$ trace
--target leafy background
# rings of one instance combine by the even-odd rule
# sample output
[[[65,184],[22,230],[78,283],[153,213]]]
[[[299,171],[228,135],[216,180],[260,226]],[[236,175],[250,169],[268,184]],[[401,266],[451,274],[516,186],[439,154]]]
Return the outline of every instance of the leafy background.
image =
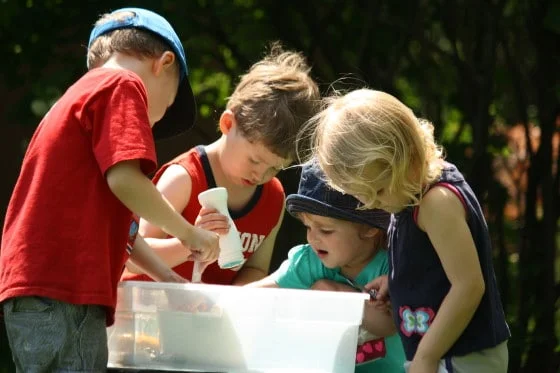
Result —
[[[323,93],[366,86],[396,94],[419,115],[435,122],[437,139],[445,146],[449,160],[459,165],[469,180],[485,209],[493,240],[497,275],[513,337],[510,342],[510,372],[560,372],[560,273],[558,221],[560,208],[559,144],[560,112],[560,2],[553,0],[313,0],[307,1],[239,0],[139,1],[0,0],[0,49],[2,57],[0,80],[0,158],[3,174],[0,190],[0,216],[4,214],[28,141],[40,119],[67,87],[85,72],[85,51],[90,28],[100,14],[124,6],[141,6],[157,11],[169,19],[184,42],[191,72],[190,78],[198,101],[199,116],[195,129],[183,136],[157,144],[160,163],[197,144],[208,143],[217,137],[216,122],[239,76],[262,56],[269,41],[280,40],[288,48],[304,52],[313,68],[312,73]],[[298,222],[286,216],[274,254],[272,270],[278,266],[291,246],[304,240],[306,235]],[[13,372],[5,336],[0,332],[0,372]],[[297,169],[280,173],[288,194],[297,190]]]

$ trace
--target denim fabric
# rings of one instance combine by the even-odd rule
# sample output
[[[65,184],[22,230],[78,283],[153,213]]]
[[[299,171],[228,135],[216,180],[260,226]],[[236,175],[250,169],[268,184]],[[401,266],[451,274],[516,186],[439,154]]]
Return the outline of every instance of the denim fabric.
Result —
[[[104,307],[95,305],[76,305],[42,297],[31,296],[8,299],[3,305],[6,328],[9,341],[17,371],[28,373],[59,372],[106,372],[108,356],[106,328],[106,312]]]
[[[351,195],[342,193],[329,187],[324,174],[315,161],[311,161],[303,165],[297,193],[289,195],[286,199],[286,208],[289,213],[297,217],[298,213],[307,213],[354,222],[365,224],[386,231],[390,221],[390,213],[379,209],[357,209],[360,205],[359,201]]]

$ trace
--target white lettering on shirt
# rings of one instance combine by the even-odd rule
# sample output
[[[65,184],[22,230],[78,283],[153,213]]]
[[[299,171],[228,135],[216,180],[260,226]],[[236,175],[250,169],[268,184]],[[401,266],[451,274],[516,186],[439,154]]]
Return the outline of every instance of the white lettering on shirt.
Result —
[[[242,243],[243,251],[243,252],[247,252],[252,253],[256,251],[263,241],[265,237],[265,235],[260,235],[247,232],[242,232],[244,233],[240,233],[240,238]]]

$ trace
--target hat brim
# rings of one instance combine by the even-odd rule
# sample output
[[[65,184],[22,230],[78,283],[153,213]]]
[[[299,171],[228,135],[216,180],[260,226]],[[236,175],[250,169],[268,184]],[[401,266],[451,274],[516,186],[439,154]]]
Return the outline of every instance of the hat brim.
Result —
[[[360,216],[352,212],[356,210],[347,211],[305,196],[297,194],[291,194],[286,199],[286,209],[294,218],[299,213],[307,213],[343,220],[360,223],[375,227],[384,230],[388,228],[387,224],[381,221],[377,223],[371,220],[361,218]]]
[[[196,109],[196,103],[193,92],[188,79],[185,76],[180,83],[176,97],[173,104],[168,108],[163,118],[154,125],[153,130],[154,140],[160,140],[165,139],[180,135],[193,127],[195,122],[197,110]]]

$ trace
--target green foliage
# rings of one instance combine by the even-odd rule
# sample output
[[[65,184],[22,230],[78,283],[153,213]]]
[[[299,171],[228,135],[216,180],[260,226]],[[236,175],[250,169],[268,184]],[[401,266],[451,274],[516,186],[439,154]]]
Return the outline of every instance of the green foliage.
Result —
[[[515,221],[502,221],[506,202],[516,198],[525,202],[532,192],[522,188],[515,197],[502,187],[496,187],[492,166],[494,160],[510,160],[520,156],[508,146],[507,137],[510,126],[520,123],[538,125],[541,130],[540,144],[550,145],[552,141],[552,113],[560,99],[558,65],[560,5],[554,0],[455,1],[433,0],[420,2],[411,0],[350,1],[190,0],[138,0],[133,5],[152,9],[165,15],[174,26],[185,46],[189,68],[189,77],[196,95],[201,122],[215,122],[242,73],[263,55],[269,42],[280,39],[286,47],[301,51],[307,56],[323,92],[367,86],[395,94],[411,107],[417,115],[433,121],[438,140],[445,146],[448,159],[459,165],[471,182],[488,212],[494,240],[498,243],[498,231],[506,236],[504,250],[507,263],[496,263],[505,267],[503,292],[507,295],[507,318],[514,331],[511,373],[539,369],[536,362],[560,357],[560,304],[557,296],[555,303],[545,303],[544,295],[531,291],[539,285],[551,293],[560,279],[560,255],[556,255],[556,268],[541,257],[560,247],[560,243],[539,249],[532,242],[543,242],[541,237],[556,237],[557,222],[544,224],[542,211],[550,206],[542,205],[543,182],[559,179],[550,167],[538,169],[538,197],[529,206],[519,205],[520,211]],[[102,13],[131,4],[121,0],[74,1],[64,0],[0,0],[0,49],[3,59],[0,87],[2,122],[32,129],[49,108],[71,83],[85,72],[85,52],[91,26]],[[284,252],[293,240],[302,241],[305,236],[292,237],[298,226],[287,217],[277,247]],[[556,331],[543,327],[542,310],[554,309]],[[544,351],[541,358],[531,348],[551,340],[557,351]],[[535,161],[527,154],[527,167],[536,167],[553,155]],[[550,269],[556,273],[555,282],[544,284],[542,280]],[[294,188],[297,178],[287,178],[286,189]],[[509,283],[518,284],[509,290]]]

